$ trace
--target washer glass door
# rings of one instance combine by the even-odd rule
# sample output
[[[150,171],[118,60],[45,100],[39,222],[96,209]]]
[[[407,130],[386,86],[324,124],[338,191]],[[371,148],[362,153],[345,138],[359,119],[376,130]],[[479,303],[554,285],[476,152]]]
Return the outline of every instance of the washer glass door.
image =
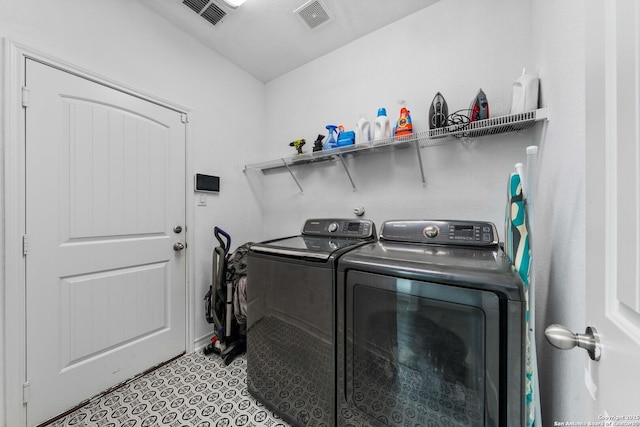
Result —
[[[438,420],[441,425],[460,426],[497,426],[499,422],[498,408],[500,347],[499,342],[499,298],[490,292],[358,272],[349,275],[346,291],[346,335],[345,368],[346,400],[355,411],[367,418],[373,418],[385,425],[415,425],[430,420]]]

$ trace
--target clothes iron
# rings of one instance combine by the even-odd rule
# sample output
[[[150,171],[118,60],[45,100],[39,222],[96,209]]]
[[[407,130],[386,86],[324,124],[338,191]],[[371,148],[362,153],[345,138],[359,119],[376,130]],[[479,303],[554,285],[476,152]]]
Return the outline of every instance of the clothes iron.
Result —
[[[433,129],[440,128],[447,126],[448,116],[449,116],[448,107],[446,101],[441,93],[437,91],[437,93],[433,99],[429,111],[429,129]]]
[[[478,93],[472,102],[469,108],[470,112],[470,121],[472,122],[480,120],[484,120],[489,118],[489,106],[487,98],[485,94],[481,88]]]

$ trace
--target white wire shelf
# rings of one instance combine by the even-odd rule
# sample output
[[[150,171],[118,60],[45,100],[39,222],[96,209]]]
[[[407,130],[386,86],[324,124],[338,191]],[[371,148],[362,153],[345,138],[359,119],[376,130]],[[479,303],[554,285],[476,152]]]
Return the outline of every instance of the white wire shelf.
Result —
[[[353,154],[358,152],[369,151],[374,152],[407,147],[419,140],[424,139],[428,137],[428,132],[419,132],[407,138],[398,139],[390,138],[375,141],[370,143],[362,144],[353,144],[328,150],[304,153],[299,155],[272,160],[264,162],[245,165],[245,169],[255,169],[266,170],[295,165],[300,165],[322,161],[335,160],[335,156],[342,155]]]
[[[425,131],[417,132],[408,137],[383,139],[364,144],[357,144],[326,150],[305,153],[259,163],[247,164],[243,170],[254,169],[263,171],[280,168],[286,168],[302,192],[302,187],[295,177],[290,167],[324,161],[340,160],[355,190],[355,185],[344,160],[344,156],[361,152],[378,152],[414,146],[418,151],[418,157],[423,184],[425,183],[424,172],[419,150],[421,148],[445,144],[458,141],[462,139],[477,138],[504,133],[521,131],[530,128],[537,122],[549,118],[548,107],[523,113],[504,116],[458,125],[452,125],[442,128]]]
[[[522,113],[498,117],[457,125],[453,125],[428,131],[428,139],[455,138],[475,138],[504,133],[524,130],[530,128],[538,121],[544,119],[548,119],[548,109],[544,108]]]

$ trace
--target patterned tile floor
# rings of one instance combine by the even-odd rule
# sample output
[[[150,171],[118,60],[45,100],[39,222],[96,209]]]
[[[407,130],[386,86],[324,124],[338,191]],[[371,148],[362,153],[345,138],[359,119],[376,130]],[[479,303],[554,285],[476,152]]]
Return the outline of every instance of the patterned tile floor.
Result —
[[[216,355],[206,356],[201,351],[183,356],[121,387],[95,399],[64,417],[46,425],[46,427],[62,427],[66,426],[89,427],[153,427],[158,426],[181,427],[221,427],[232,426],[255,427],[291,427],[248,394],[246,375],[246,355],[236,358],[229,366],[225,366],[221,358]]]

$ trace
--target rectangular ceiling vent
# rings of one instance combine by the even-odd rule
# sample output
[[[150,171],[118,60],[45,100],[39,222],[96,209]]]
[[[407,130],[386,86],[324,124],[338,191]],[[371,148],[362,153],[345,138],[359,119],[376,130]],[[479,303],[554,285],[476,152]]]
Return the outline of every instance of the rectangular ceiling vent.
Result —
[[[217,5],[212,1],[208,0],[184,0],[183,3],[191,9],[209,22],[213,25],[215,25],[218,23],[226,16],[226,12]]]
[[[202,12],[201,16],[208,21],[213,25],[215,25],[222,20],[226,14],[220,7],[215,4],[216,3],[211,2],[207,8]]]
[[[317,0],[311,0],[304,4],[294,11],[294,13],[298,14],[304,21],[308,25],[310,29],[314,29],[332,19],[328,12],[326,8]]]

